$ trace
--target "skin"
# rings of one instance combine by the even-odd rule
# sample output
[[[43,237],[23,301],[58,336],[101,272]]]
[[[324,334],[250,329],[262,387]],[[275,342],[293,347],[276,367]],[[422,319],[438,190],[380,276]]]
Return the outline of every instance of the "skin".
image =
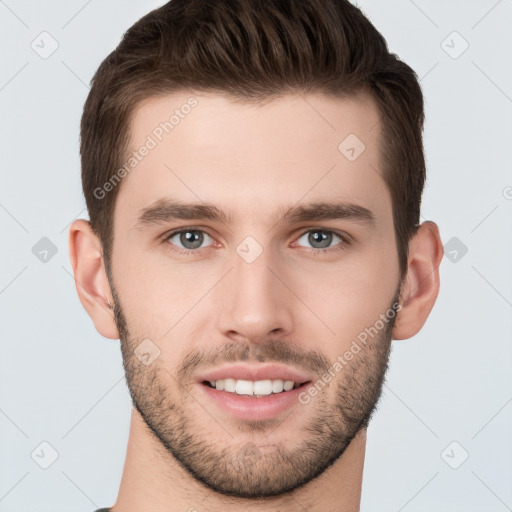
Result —
[[[422,328],[438,296],[442,244],[436,223],[425,221],[410,242],[407,274],[401,282],[393,223],[391,197],[382,176],[379,147],[381,137],[378,111],[371,97],[362,94],[341,100],[320,94],[289,95],[258,106],[237,104],[222,95],[194,94],[199,104],[122,181],[114,212],[114,238],[110,277],[106,273],[101,244],[85,220],[75,221],[70,229],[70,255],[80,300],[102,336],[120,340],[128,383],[134,404],[125,466],[114,512],[130,512],[150,507],[154,511],[300,511],[359,511],[367,421],[379,397],[392,339],[411,338]],[[231,358],[235,361],[277,361],[313,373],[316,379],[345,352],[364,329],[374,324],[398,300],[401,310],[307,405],[298,403],[280,416],[261,422],[243,422],[221,410],[200,392],[197,376]],[[157,201],[170,197],[181,202],[211,202],[234,217],[228,222],[177,219],[144,225],[137,222],[142,211]],[[374,225],[353,218],[276,223],[291,206],[332,200],[364,206],[374,214]],[[186,92],[143,101],[134,114],[131,133],[131,149],[140,147],[154,128],[192,95]],[[189,254],[178,253],[184,238],[167,236],[173,229],[189,227],[206,233],[200,248]],[[367,147],[355,161],[349,161],[337,148],[349,134],[355,134]],[[158,356],[148,367],[135,357],[134,350],[146,338],[160,351]],[[256,240],[263,252],[250,264],[235,249],[249,236]],[[340,232],[345,241],[334,235],[323,254],[308,233]],[[249,444],[258,455],[240,465],[238,455]],[[293,364],[287,362],[286,353],[294,354]],[[113,315],[108,303],[115,304]]]

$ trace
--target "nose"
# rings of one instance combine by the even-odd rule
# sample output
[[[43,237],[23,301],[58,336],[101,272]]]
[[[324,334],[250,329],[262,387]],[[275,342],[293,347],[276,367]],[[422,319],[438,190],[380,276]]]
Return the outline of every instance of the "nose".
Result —
[[[267,338],[270,334],[284,336],[292,332],[292,317],[293,295],[285,285],[286,277],[280,269],[278,261],[272,257],[270,251],[264,250],[254,261],[250,262],[235,252],[233,256],[233,268],[226,277],[226,281],[219,291],[218,301],[222,306],[219,318],[219,328],[223,335],[234,340],[244,339],[251,343],[259,343]]]

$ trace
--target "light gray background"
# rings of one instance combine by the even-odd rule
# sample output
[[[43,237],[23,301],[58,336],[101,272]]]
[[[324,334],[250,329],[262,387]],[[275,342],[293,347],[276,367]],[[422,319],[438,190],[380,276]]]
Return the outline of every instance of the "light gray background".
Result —
[[[474,511],[497,512],[512,510],[512,172],[512,27],[512,0],[360,0],[360,6],[386,38],[392,50],[415,69],[421,79],[426,101],[425,147],[429,172],[422,217],[437,222],[448,251],[441,265],[441,294],[424,329],[414,339],[394,342],[390,369],[380,407],[369,429],[362,502],[362,511]],[[75,291],[67,250],[67,229],[73,218],[86,217],[79,176],[79,121],[90,79],[103,58],[115,47],[126,28],[162,1],[91,0],[47,1],[0,0],[1,65],[0,74],[0,123],[1,159],[0,218],[2,238],[0,257],[0,303],[2,332],[0,366],[0,511],[88,511],[114,503],[120,481],[128,434],[130,403],[122,369],[119,342],[101,338],[81,306]],[[31,249],[45,236],[56,246],[57,254],[37,257]],[[31,48],[32,41],[48,50],[52,42],[40,32],[47,31],[58,43],[58,49],[45,60]],[[46,470],[39,466],[52,462],[52,449],[41,442],[49,443],[59,456]]]

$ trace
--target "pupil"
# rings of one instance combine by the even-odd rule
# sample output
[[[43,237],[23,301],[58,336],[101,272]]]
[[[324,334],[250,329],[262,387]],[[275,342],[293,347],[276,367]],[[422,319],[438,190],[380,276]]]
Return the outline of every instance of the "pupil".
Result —
[[[315,247],[314,243],[320,243],[320,247],[317,246],[317,248],[328,248],[331,242],[332,234],[319,231],[315,231],[310,233],[309,237],[309,241],[311,245]]]

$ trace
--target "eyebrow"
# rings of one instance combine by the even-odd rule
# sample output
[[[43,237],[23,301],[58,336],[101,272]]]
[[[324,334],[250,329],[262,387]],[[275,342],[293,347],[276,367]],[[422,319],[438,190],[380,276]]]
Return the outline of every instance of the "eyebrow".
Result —
[[[233,216],[210,203],[186,203],[169,199],[162,199],[141,210],[137,221],[133,228],[141,229],[146,226],[168,222],[174,220],[207,220],[227,224],[232,223]],[[372,211],[358,204],[339,202],[315,202],[304,205],[292,205],[288,207],[281,207],[276,221],[274,225],[288,222],[292,224],[307,221],[338,220],[339,219],[358,222],[365,224],[369,227],[376,227],[376,218]]]

